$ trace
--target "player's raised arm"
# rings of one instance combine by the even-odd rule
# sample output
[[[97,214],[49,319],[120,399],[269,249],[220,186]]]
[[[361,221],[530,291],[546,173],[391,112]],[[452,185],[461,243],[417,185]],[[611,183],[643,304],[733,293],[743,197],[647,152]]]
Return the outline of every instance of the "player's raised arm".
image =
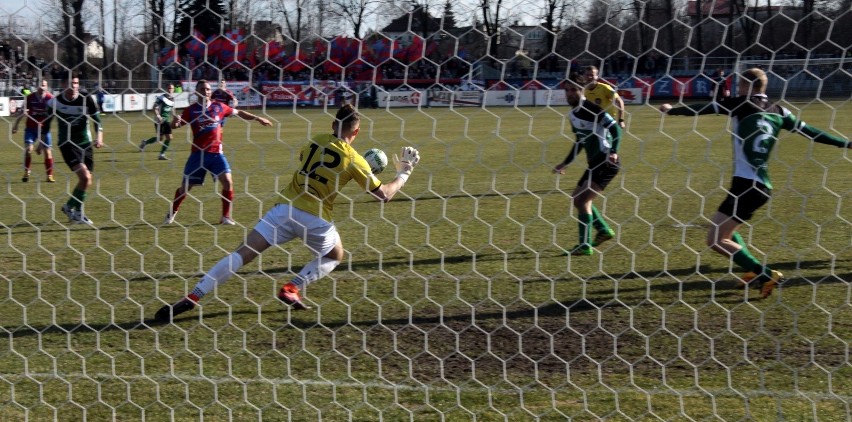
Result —
[[[713,114],[719,114],[721,110],[718,104],[714,102],[715,103],[708,103],[687,105],[679,107],[674,107],[668,103],[663,104],[659,107],[659,111],[668,115],[691,116]]]
[[[810,139],[814,142],[835,146],[848,149],[852,148],[852,143],[846,139],[832,135],[820,129],[800,121],[800,124],[795,131],[804,136]]]
[[[264,126],[270,126],[272,125],[271,121],[267,119],[242,110],[237,110],[237,115],[241,118],[245,120],[256,120]]]
[[[403,147],[400,156],[394,154],[393,158],[395,167],[397,171],[396,177],[388,184],[383,184],[370,193],[382,202],[389,202],[404,185],[410,176],[414,168],[419,162],[420,158],[418,150],[412,147]]]

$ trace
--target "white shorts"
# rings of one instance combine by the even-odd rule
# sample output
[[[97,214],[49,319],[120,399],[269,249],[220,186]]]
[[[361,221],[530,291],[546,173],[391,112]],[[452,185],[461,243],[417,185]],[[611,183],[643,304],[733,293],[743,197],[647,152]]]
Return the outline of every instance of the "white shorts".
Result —
[[[276,245],[288,242],[296,238],[301,238],[307,247],[320,256],[324,256],[330,252],[338,242],[340,237],[334,224],[314,215],[285,204],[277,204],[263,216],[254,228],[270,245]]]

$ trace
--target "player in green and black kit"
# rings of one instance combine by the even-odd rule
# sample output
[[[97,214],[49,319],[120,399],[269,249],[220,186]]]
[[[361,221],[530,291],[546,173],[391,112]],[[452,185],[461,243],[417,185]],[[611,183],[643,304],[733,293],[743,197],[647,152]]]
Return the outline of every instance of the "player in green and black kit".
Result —
[[[175,101],[173,96],[175,89],[174,84],[168,84],[166,93],[157,98],[153,107],[156,121],[154,126],[162,141],[162,146],[159,157],[160,160],[168,160],[166,153],[172,139],[171,117],[174,109]],[[155,136],[142,141],[139,146],[140,153],[144,150],[145,146],[156,142],[159,136]]]
[[[754,212],[770,200],[772,186],[768,171],[768,161],[781,129],[798,133],[816,142],[850,149],[850,141],[826,133],[801,121],[787,109],[771,102],[765,94],[768,81],[765,71],[753,67],[739,75],[738,96],[725,98],[711,104],[697,105],[674,108],[669,104],[663,104],[659,110],[670,115],[727,114],[732,117],[734,153],[734,175],[728,195],[712,218],[712,224],[707,237],[707,244],[715,251],[731,259],[749,273],[742,277],[747,286],[753,280],[760,286],[762,297],[767,298],[784,277],[780,272],[763,265],[751,255],[743,238],[737,231],[742,224],[753,216]]]
[[[572,196],[574,205],[578,211],[579,243],[568,252],[572,255],[593,255],[593,247],[613,238],[614,232],[607,224],[592,202],[616,176],[620,168],[620,161],[617,153],[622,133],[621,128],[614,118],[599,106],[583,97],[583,81],[579,75],[573,75],[565,84],[566,99],[572,110],[568,116],[576,137],[576,142],[566,158],[552,169],[554,173],[565,174],[565,169],[582,149],[586,150],[588,168],[578,182]],[[593,242],[590,235],[592,225],[598,232]]]
[[[82,94],[79,90],[80,83],[78,78],[75,74],[69,79],[62,81],[63,87],[62,93],[49,101],[48,108],[52,110],[58,129],[58,146],[65,162],[78,177],[78,182],[70,198],[62,209],[72,222],[83,224],[94,224],[83,214],[83,206],[86,196],[86,192],[93,182],[93,171],[94,167],[92,146],[100,149],[103,145],[103,129],[99,115],[99,109],[95,100],[92,96]],[[96,135],[94,143],[87,124],[91,118]]]

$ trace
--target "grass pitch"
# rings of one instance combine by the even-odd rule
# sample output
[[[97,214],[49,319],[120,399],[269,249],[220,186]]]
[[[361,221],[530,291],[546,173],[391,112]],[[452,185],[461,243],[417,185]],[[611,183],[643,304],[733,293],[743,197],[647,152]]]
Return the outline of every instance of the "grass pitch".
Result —
[[[338,199],[334,213],[348,256],[335,272],[304,291],[313,311],[292,312],[275,300],[276,289],[311,258],[297,242],[270,249],[202,302],[203,306],[164,326],[146,322],[160,306],[184,296],[203,272],[236,247],[258,219],[281,198],[277,192],[290,180],[298,150],[312,134],[329,131],[332,114],[319,110],[270,110],[273,129],[231,118],[226,125],[225,149],[235,174],[237,226],[218,227],[221,203],[213,181],[192,191],[173,226],[161,227],[190,149],[186,131],[178,131],[167,161],[157,161],[158,144],[138,152],[139,141],[154,134],[149,114],[118,114],[106,117],[106,147],[96,153],[96,181],[85,207],[96,228],[69,225],[60,209],[77,180],[57,156],[57,184],[45,184],[40,157],[36,155],[30,183],[20,183],[21,136],[7,132],[0,161],[6,190],[0,209],[5,238],[0,263],[0,419],[177,420],[557,420],[710,419],[848,419],[852,382],[848,345],[852,339],[852,214],[849,210],[852,161],[843,151],[785,133],[769,168],[776,186],[773,199],[743,232],[755,254],[786,274],[788,281],[767,300],[735,286],[739,270],[704,246],[706,227],[730,180],[731,149],[726,117],[661,117],[651,105],[630,108],[629,128],[621,147],[623,171],[596,203],[618,235],[590,257],[563,257],[562,250],[576,244],[577,226],[569,195],[585,167],[583,156],[560,177],[549,170],[564,157],[573,141],[561,108],[499,108],[362,110],[365,118],[356,149],[381,148],[390,155],[406,144],[419,148],[423,159],[400,195],[388,205],[375,202],[352,183]],[[807,122],[849,136],[852,104],[816,103],[791,105]]]

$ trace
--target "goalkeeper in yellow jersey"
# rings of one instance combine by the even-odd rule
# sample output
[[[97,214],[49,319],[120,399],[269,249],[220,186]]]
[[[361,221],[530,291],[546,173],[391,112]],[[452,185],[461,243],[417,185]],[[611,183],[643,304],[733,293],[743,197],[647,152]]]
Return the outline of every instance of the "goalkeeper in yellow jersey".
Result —
[[[619,127],[625,128],[624,112],[625,108],[623,100],[618,94],[616,88],[607,82],[600,79],[598,67],[592,66],[587,66],[584,70],[585,87],[584,92],[585,99],[592,102],[617,119]]]
[[[618,153],[622,132],[620,127],[611,116],[600,107],[584,98],[581,78],[574,76],[565,83],[566,100],[573,109],[568,115],[573,131],[576,136],[576,141],[566,158],[554,167],[553,173],[564,174],[564,170],[582,149],[586,150],[588,168],[579,181],[572,195],[574,205],[578,211],[579,243],[568,252],[572,255],[593,255],[593,247],[613,238],[614,232],[607,224],[592,202],[600,194],[619,172],[620,164]],[[590,236],[592,225],[598,232],[593,241]]]
[[[748,272],[742,279],[747,283],[753,282],[760,286],[762,298],[768,297],[784,277],[780,272],[761,264],[749,251],[746,243],[738,231],[741,225],[752,217],[755,211],[768,202],[771,196],[772,186],[768,171],[768,164],[772,149],[778,140],[778,135],[782,129],[797,133],[815,142],[846,148],[850,148],[850,141],[826,133],[803,122],[782,106],[772,103],[765,94],[768,80],[765,72],[757,67],[745,71],[739,75],[738,96],[723,98],[713,103],[672,108],[670,104],[660,105],[660,112],[671,115],[729,114],[732,119],[734,154],[734,173],[728,195],[711,219],[711,225],[707,237],[707,245],[720,254],[727,257]]]
[[[402,188],[420,159],[418,151],[411,147],[402,148],[401,157],[394,156],[397,175],[389,184],[383,184],[374,176],[367,162],[351,145],[359,133],[360,117],[352,105],[346,104],[338,110],[332,125],[333,133],[317,135],[301,150],[298,165],[291,182],[282,192],[285,201],[272,207],[248,235],[242,245],[234,252],[222,259],[207,272],[188,295],[173,305],[165,305],[154,315],[158,322],[171,322],[174,316],[193,309],[201,298],[229,279],[237,271],[271,246],[281,244],[297,238],[301,239],[315,257],[289,282],[283,285],[278,294],[278,299],[297,310],[307,309],[300,296],[300,289],[328,274],[344,259],[344,249],[333,219],[333,204],[340,190],[350,181],[354,181],[366,192],[382,202],[390,201]]]

